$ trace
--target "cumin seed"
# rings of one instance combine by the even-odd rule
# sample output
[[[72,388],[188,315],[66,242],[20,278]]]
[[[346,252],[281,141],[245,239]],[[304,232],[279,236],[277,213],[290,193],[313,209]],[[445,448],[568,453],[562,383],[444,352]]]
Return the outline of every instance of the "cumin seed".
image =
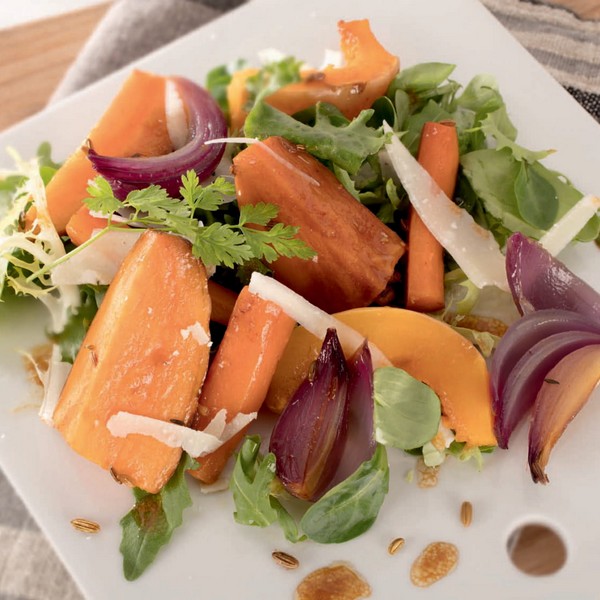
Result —
[[[299,565],[299,561],[293,556],[285,552],[281,551],[272,551],[272,557],[276,563],[287,569],[296,569]]]
[[[391,541],[388,547],[388,552],[390,555],[394,555],[396,553],[404,546],[405,542],[404,538],[400,537]]]
[[[473,508],[471,502],[467,501],[464,501],[461,506],[460,517],[463,526],[467,527],[472,523]]]
[[[73,527],[77,530],[86,533],[94,534],[99,532],[101,528],[99,524],[93,521],[87,519],[81,518],[77,518],[70,521]]]
[[[557,380],[550,378],[545,378],[544,381],[545,382],[549,384],[553,384],[557,385],[561,383]]]

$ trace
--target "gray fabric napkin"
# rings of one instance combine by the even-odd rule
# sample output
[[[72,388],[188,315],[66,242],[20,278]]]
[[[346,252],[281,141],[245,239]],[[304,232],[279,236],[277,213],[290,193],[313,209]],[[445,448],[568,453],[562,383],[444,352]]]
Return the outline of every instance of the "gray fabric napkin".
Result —
[[[52,101],[60,99],[178,37],[204,24],[245,0],[143,0],[119,0],[113,4],[54,94]],[[482,0],[485,4],[554,77],[600,122],[600,21],[583,21],[564,9],[554,8],[534,0]],[[4,477],[0,475],[0,600],[76,600],[83,597],[44,537]]]

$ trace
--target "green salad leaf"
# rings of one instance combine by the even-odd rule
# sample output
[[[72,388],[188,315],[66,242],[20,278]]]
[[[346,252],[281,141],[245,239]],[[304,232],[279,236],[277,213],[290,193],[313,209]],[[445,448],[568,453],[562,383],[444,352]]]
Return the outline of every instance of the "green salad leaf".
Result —
[[[277,498],[275,494],[278,489],[278,481],[275,474],[275,454],[269,453],[263,457],[260,453],[261,437],[257,435],[247,436],[238,454],[229,487],[232,492],[235,505],[234,519],[240,524],[259,527],[266,527],[276,522],[280,524],[286,538],[293,543],[301,540],[295,520],[290,515]]]
[[[355,472],[324,495],[306,511],[300,522],[301,528],[311,540],[321,543],[341,543],[357,537],[369,529],[376,519],[389,488],[389,469],[386,450],[383,445],[378,444],[372,458],[362,463]]]
[[[374,375],[375,429],[376,440],[380,443],[393,446],[405,450],[419,448],[432,439],[437,433],[441,417],[441,406],[439,398],[430,387],[412,377],[404,370],[394,367],[383,367],[375,370]]]
[[[183,511],[192,504],[185,476],[186,471],[197,467],[196,461],[184,453],[175,472],[159,493],[151,494],[137,488],[134,488],[135,504],[131,511],[121,519],[122,535],[120,551],[123,556],[123,569],[125,578],[130,581],[137,579],[154,560],[160,549],[170,541],[174,530],[183,523]]]
[[[367,157],[377,153],[383,146],[387,139],[382,130],[369,127],[368,123],[374,113],[372,109],[363,111],[350,122],[334,107],[321,103],[316,104],[314,126],[305,124],[263,102],[258,102],[247,116],[245,126],[245,135],[262,139],[272,136],[281,136],[294,143],[301,145],[314,156],[338,166],[352,175],[356,174]]]

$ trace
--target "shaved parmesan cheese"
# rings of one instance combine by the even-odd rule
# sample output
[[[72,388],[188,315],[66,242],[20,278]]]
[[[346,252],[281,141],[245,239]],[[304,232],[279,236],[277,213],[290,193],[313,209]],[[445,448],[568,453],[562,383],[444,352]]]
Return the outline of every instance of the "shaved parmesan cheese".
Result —
[[[53,267],[51,271],[51,278],[54,285],[69,285],[96,284],[105,285],[110,284],[125,257],[143,232],[143,229],[124,229],[119,231],[109,230],[89,245],[68,255],[67,259]]]
[[[258,58],[262,65],[266,65],[283,61],[288,55],[278,49],[274,48],[265,48],[257,52]]]
[[[149,436],[172,448],[180,448],[193,457],[197,458],[213,452],[256,418],[257,413],[244,414],[240,413],[224,426],[218,436],[206,431],[221,429],[220,425],[211,429],[212,421],[204,431],[199,431],[180,425],[141,415],[121,411],[110,417],[107,423],[107,428],[114,437],[125,437],[131,434],[139,434]],[[222,421],[223,417],[218,414],[214,417]]]
[[[168,134],[174,149],[176,150],[184,146],[188,143],[189,133],[188,124],[184,105],[180,95],[175,84],[171,79],[167,79],[165,89],[165,104],[166,122]]]
[[[191,334],[191,337],[200,345],[206,345],[210,347],[212,344],[210,340],[210,337],[206,331],[199,322],[195,322],[195,323],[189,326],[185,329],[180,330],[180,333],[183,339],[187,340]]]
[[[274,279],[263,275],[255,271],[251,277],[249,288],[250,292],[264,299],[275,303],[289,316],[294,319],[307,330],[320,339],[324,339],[327,329],[331,328],[336,329],[338,337],[346,355],[351,356],[361,346],[365,339],[363,335],[309,302],[301,296]],[[369,348],[371,353],[374,369],[384,366],[393,366],[388,359],[378,347],[369,342]]]
[[[325,49],[324,54],[324,58],[321,66],[318,70],[323,70],[328,67],[339,68],[344,66],[344,58],[343,54],[339,50]]]
[[[393,134],[385,147],[390,161],[410,199],[412,205],[434,237],[452,256],[467,276],[479,289],[492,284],[505,291],[509,291],[505,267],[505,259],[492,233],[477,224],[468,212],[459,207],[448,198],[427,172],[417,161],[395,135]],[[392,133],[392,128],[384,122],[384,132]]]
[[[594,216],[600,209],[600,198],[590,195],[586,195],[565,214],[560,220],[555,223],[545,235],[540,238],[539,242],[541,246],[554,256],[561,252],[573,239],[586,224],[590,218]]]
[[[40,376],[44,389],[44,396],[39,413],[40,418],[48,425],[53,426],[53,416],[61,393],[72,367],[70,363],[63,362],[59,345],[53,345],[51,358],[48,365],[48,369],[44,375]],[[38,370],[38,376],[40,375]]]

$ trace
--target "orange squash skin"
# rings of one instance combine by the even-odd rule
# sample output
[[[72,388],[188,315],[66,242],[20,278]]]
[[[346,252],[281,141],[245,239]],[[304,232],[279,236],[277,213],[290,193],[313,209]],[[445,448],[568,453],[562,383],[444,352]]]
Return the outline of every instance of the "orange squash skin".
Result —
[[[112,437],[106,426],[108,419],[117,412],[124,411],[167,421],[176,420],[189,423],[196,409],[197,397],[206,373],[209,357],[209,346],[182,332],[197,323],[207,332],[211,307],[205,268],[191,253],[189,243],[181,238],[149,230],[144,233],[126,258],[111,285],[100,308],[89,329],[62,393],[54,415],[54,425],[73,449],[86,458],[113,472],[123,481],[152,493],[159,491],[177,467],[182,449],[169,447],[148,436],[133,434],[123,438]]]
[[[456,431],[456,440],[472,446],[497,445],[494,433],[488,372],[485,360],[472,344],[446,324],[421,313],[397,308],[382,307],[350,310],[334,315],[364,335],[380,349],[396,367],[402,368],[414,377],[430,386],[439,396],[442,406],[444,425]],[[281,412],[308,371],[310,363],[316,359],[321,341],[299,326],[294,331],[273,377],[265,403],[268,408],[277,413]]]
[[[349,194],[331,171],[304,150],[279,137],[271,137],[263,142],[251,145],[233,159],[238,205],[272,203],[279,208],[276,221],[300,227],[298,237],[319,254],[312,260],[281,257],[271,265],[277,279],[326,311],[333,312],[370,304],[386,287],[405,248],[403,241],[374,215]],[[279,159],[273,158],[275,152]]]

